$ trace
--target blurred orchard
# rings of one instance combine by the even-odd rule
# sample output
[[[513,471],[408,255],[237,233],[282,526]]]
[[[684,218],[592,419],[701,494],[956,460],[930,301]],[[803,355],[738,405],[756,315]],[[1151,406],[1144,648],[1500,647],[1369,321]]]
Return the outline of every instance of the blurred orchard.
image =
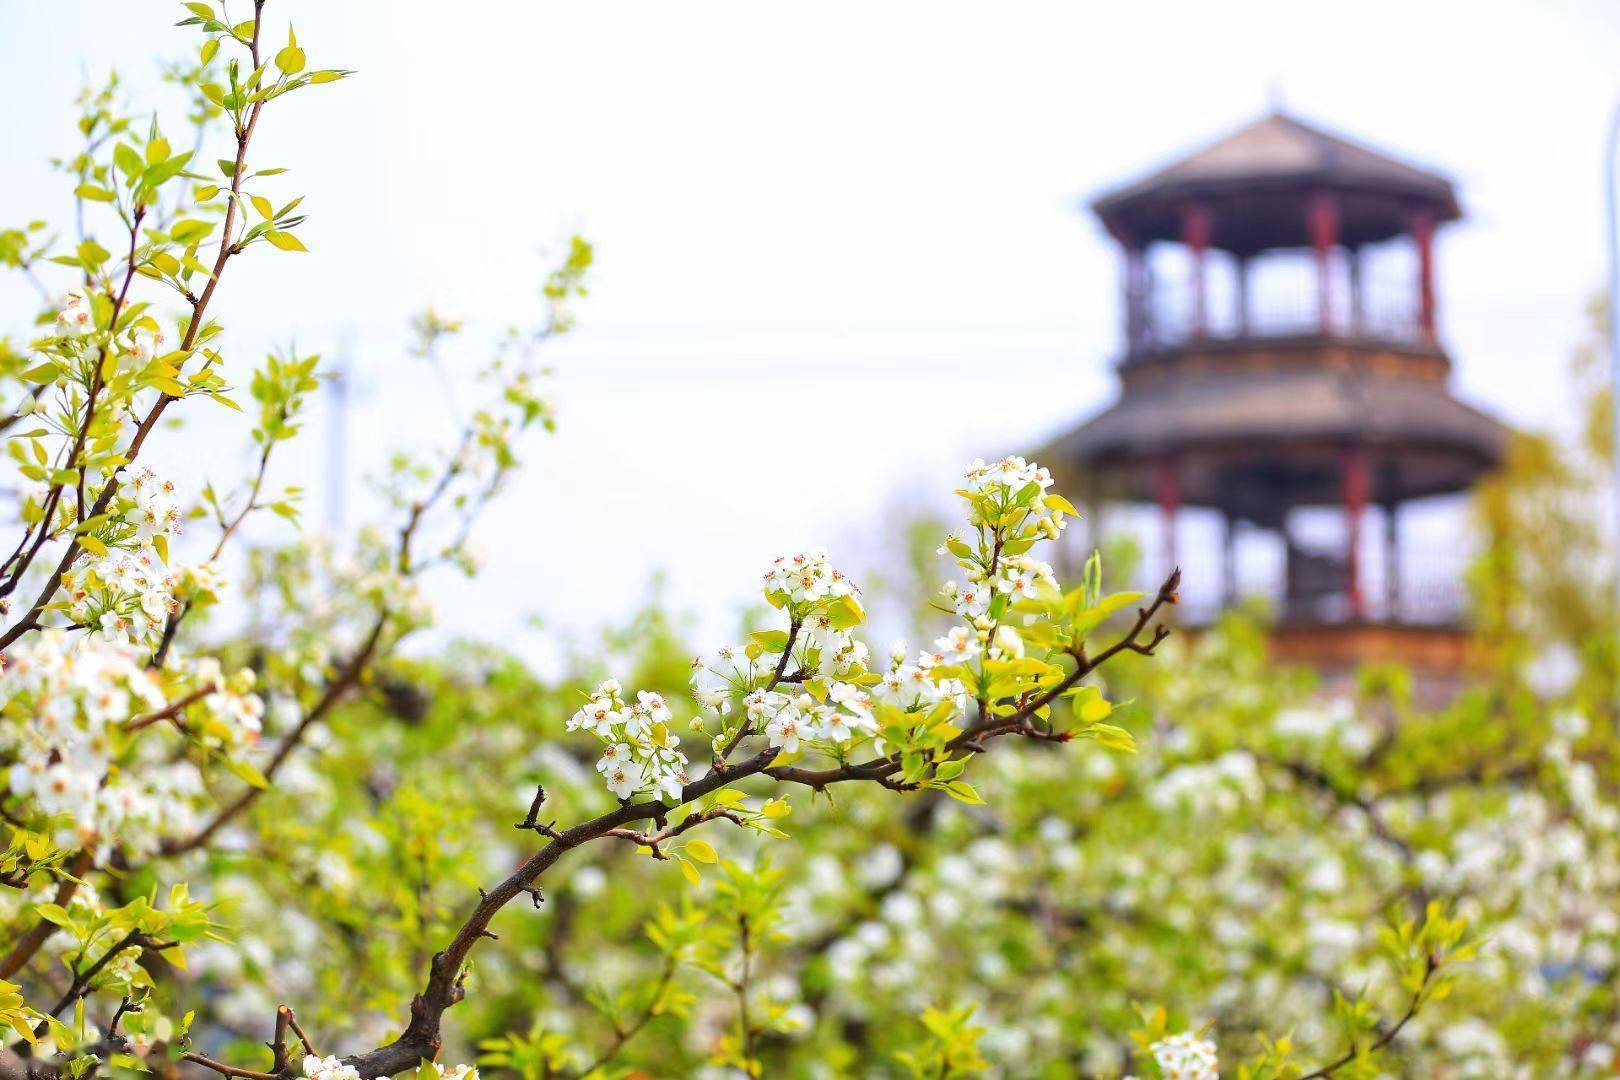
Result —
[[[346,76],[262,0],[233,22],[215,1],[183,4],[179,31],[154,26],[149,52],[190,56],[167,75],[194,99],[188,114],[151,120],[110,81],[84,92],[78,154],[59,162],[77,218],[49,223],[7,206],[0,262],[39,288],[39,318],[0,343],[11,528],[0,552],[0,739],[6,848],[0,858],[0,1074],[9,1079],[139,1073],[269,1078],[928,1076],[1211,1078],[1604,1076],[1617,1072],[1620,860],[1613,621],[1600,520],[1607,405],[1598,392],[1580,445],[1526,438],[1477,501],[1485,551],[1473,575],[1477,646],[1468,686],[1447,708],[1424,710],[1402,670],[1365,670],[1355,694],[1331,698],[1263,659],[1263,613],[1236,612],[1196,636],[1176,632],[1177,577],[1145,595],[1115,591],[1131,559],[1077,550],[1070,506],[1039,464],[1014,458],[965,466],[953,524],[886,523],[918,575],[903,596],[911,643],[866,639],[866,596],[825,551],[788,554],[759,570],[759,600],[731,642],[691,642],[657,604],[623,616],[564,679],[541,679],[496,640],[410,648],[434,619],[421,588],[429,576],[476,573],[466,542],[522,457],[549,467],[543,433],[568,416],[544,391],[544,342],[568,330],[592,257],[576,238],[494,355],[468,360],[452,319],[420,316],[416,351],[484,401],[453,445],[399,454],[386,484],[393,512],[350,536],[317,540],[299,531],[298,480],[273,468],[324,376],[318,356],[234,354],[228,324],[237,259],[298,273],[302,214],[336,178],[303,161],[309,202],[254,151],[261,127],[289,124]],[[181,491],[141,462],[148,440],[180,437],[165,420],[229,408],[256,465],[247,475]]]

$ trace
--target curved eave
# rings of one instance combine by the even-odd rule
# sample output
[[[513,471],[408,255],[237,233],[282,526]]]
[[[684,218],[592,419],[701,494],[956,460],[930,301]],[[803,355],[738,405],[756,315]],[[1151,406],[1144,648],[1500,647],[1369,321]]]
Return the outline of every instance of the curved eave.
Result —
[[[1360,446],[1372,453],[1390,498],[1414,498],[1460,491],[1501,462],[1512,430],[1492,417],[1450,396],[1439,383],[1316,370],[1189,376],[1130,393],[1087,422],[1051,440],[1040,454],[1061,477],[1098,476],[1122,498],[1151,499],[1153,483],[1147,467],[1168,459],[1198,458],[1208,467],[1193,472],[1181,495],[1189,505],[1221,505],[1215,475],[1221,468],[1286,469],[1295,460],[1305,469],[1320,468],[1339,447]],[[1331,492],[1331,479],[1323,478],[1314,486]],[[1299,501],[1332,501],[1312,493]]]

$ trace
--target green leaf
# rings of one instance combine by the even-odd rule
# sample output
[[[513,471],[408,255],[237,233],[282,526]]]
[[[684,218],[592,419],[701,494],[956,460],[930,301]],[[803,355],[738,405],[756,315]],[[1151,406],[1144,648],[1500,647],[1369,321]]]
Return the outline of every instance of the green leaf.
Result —
[[[1087,729],[1083,734],[1093,738],[1101,745],[1107,748],[1133,753],[1137,750],[1134,738],[1128,731],[1113,725],[1097,724]]]
[[[80,262],[88,268],[97,268],[110,257],[110,252],[93,240],[85,240],[79,244],[76,250]]]
[[[769,630],[750,633],[750,640],[759,644],[768,652],[779,653],[786,648],[788,640],[788,632],[781,630]]]
[[[300,48],[291,45],[277,52],[275,62],[279,70],[286,75],[293,75],[303,70],[306,61],[304,51]]]
[[[1079,612],[1075,617],[1070,629],[1077,640],[1094,629],[1111,616],[1120,610],[1140,600],[1144,594],[1140,592],[1126,592],[1115,594],[1102,598],[1095,607]]]
[[[307,248],[303,244],[295,235],[289,232],[271,230],[266,233],[266,237],[272,245],[282,250],[291,251],[306,252]]]
[[[43,920],[57,926],[66,928],[71,926],[72,921],[67,911],[58,904],[39,904],[35,909],[35,913]]]
[[[1067,499],[1055,494],[1049,493],[1043,498],[1048,509],[1056,510],[1073,517],[1078,517],[1079,513],[1073,505]]]
[[[84,199],[97,202],[114,202],[116,197],[113,192],[105,188],[89,183],[82,183],[75,188],[75,195]]]
[[[718,862],[718,855],[711,845],[700,839],[694,839],[687,842],[683,850],[692,858],[704,863],[711,864]]]
[[[947,784],[944,789],[953,798],[972,805],[983,805],[984,801],[970,784],[963,781],[954,781]]]
[[[826,613],[831,624],[836,629],[849,629],[864,623],[865,613],[858,599],[853,596],[845,596],[837,599],[829,606]]]
[[[113,152],[114,164],[123,172],[132,179],[140,175],[144,168],[140,155],[127,144],[121,142],[115,145]]]
[[[227,758],[225,762],[226,769],[244,782],[257,789],[266,789],[269,785],[269,781],[256,767],[245,761]]]

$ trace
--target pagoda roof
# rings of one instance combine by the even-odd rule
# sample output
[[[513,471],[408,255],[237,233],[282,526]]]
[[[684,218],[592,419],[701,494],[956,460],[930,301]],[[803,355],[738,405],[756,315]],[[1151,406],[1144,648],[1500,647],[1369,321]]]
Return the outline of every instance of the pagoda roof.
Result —
[[[1129,232],[1145,218],[1156,223],[1170,205],[1198,199],[1218,203],[1224,197],[1248,199],[1259,193],[1293,192],[1300,195],[1322,188],[1351,193],[1363,199],[1382,197],[1398,202],[1430,206],[1439,221],[1456,220],[1462,212],[1450,179],[1279,111],[1273,111],[1194,152],[1099,197],[1091,206],[1113,231]]]

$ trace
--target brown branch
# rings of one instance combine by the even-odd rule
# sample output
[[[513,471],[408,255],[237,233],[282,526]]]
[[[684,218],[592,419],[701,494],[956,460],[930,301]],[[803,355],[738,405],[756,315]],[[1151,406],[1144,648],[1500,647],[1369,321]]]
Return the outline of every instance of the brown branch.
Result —
[[[130,948],[147,949],[160,949],[173,947],[173,943],[161,944],[142,932],[131,930],[84,971],[75,973],[68,989],[47,1015],[56,1017],[87,992],[96,976],[120,954]],[[36,1037],[42,1037],[49,1026],[43,1021],[35,1030]]]
[[[176,720],[185,709],[199,700],[216,692],[221,688],[215,684],[211,684],[192,691],[155,712],[128,721],[122,726],[125,733],[133,733],[167,720]]]
[[[623,828],[612,829],[606,835],[620,838],[649,849],[654,858],[660,860],[668,859],[661,849],[660,844],[709,821],[720,819],[728,820],[742,827],[744,819],[733,810],[717,807],[688,817],[675,825],[666,827],[655,833],[645,833]]]
[[[280,1074],[255,1071],[227,1064],[198,1053],[188,1051],[181,1054],[181,1060],[193,1063],[212,1070],[227,1078],[240,1078],[240,1080],[284,1080]]]

